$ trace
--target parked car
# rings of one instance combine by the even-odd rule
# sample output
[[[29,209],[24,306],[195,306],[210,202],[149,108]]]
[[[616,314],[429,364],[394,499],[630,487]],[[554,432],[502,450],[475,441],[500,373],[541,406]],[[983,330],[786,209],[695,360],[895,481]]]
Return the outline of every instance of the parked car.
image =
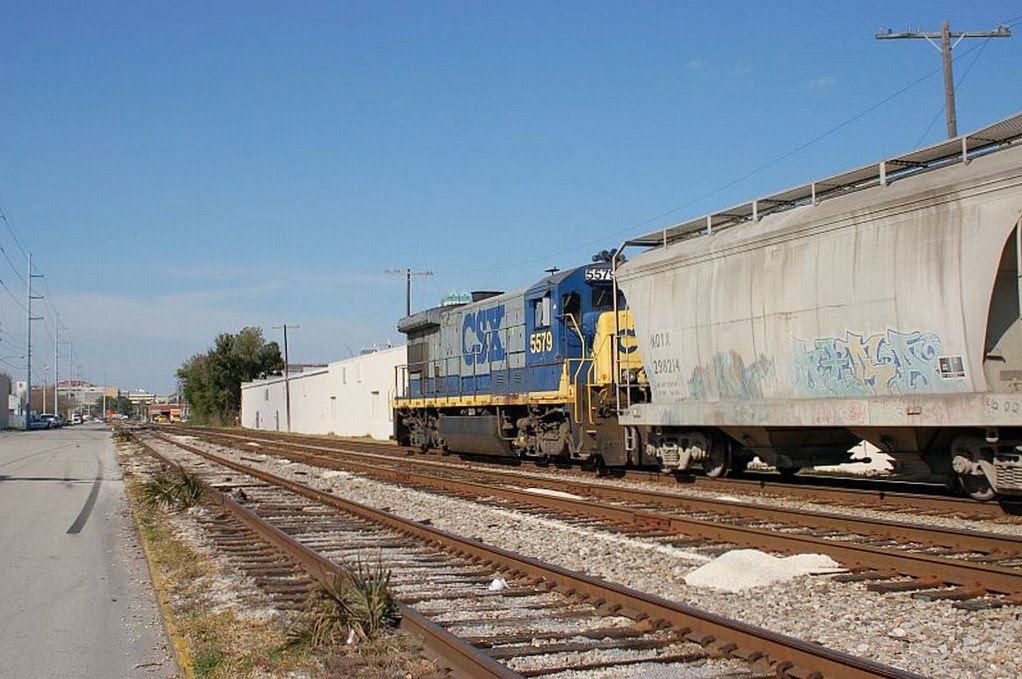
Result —
[[[29,430],[38,430],[51,428],[49,426],[49,422],[40,418],[36,416],[30,416],[27,426]]]
[[[46,421],[48,426],[46,427],[53,429],[64,427],[64,421],[60,416],[48,413],[44,413],[39,416],[39,419]]]

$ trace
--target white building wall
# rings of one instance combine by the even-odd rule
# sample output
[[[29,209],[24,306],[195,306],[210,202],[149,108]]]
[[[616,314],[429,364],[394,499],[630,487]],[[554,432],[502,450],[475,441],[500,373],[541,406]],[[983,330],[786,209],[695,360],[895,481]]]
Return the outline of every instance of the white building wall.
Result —
[[[291,425],[294,432],[313,434],[327,434],[333,431],[330,413],[331,377],[328,369],[322,369],[310,374],[303,374],[301,379],[291,379],[290,387],[291,397]],[[281,430],[286,432],[286,420],[282,420]]]
[[[393,395],[396,367],[407,362],[405,345],[362,355],[330,364],[330,370],[335,388],[333,403],[333,418],[336,434],[351,437],[367,436],[381,440],[389,439],[393,432],[393,425],[390,401]]]
[[[328,368],[290,377],[291,403],[291,428],[293,432],[354,437],[369,436],[383,441],[391,437],[393,425],[390,401],[393,395],[395,368],[407,362],[406,347],[400,346],[331,363]],[[287,431],[284,381],[281,376],[242,384],[241,426],[246,428],[275,431]]]
[[[245,428],[273,431],[287,431],[287,415],[285,381],[282,376],[242,384],[241,426]],[[314,405],[317,393],[321,402],[329,387],[329,374],[327,368],[311,372],[305,372],[290,376],[288,380],[291,394],[291,431],[305,433],[329,433],[329,422],[323,422],[326,411],[317,413]]]

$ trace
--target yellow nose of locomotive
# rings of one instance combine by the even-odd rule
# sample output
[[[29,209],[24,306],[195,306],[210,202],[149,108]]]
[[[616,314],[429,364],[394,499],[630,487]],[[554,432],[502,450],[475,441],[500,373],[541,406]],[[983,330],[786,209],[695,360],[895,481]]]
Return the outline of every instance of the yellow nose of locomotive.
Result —
[[[616,321],[614,312],[603,312],[597,322],[594,343],[593,357],[595,368],[595,384],[606,385],[614,382],[614,374],[617,370],[617,382],[646,383],[646,378],[635,335],[634,324],[631,312],[627,310],[619,310]]]

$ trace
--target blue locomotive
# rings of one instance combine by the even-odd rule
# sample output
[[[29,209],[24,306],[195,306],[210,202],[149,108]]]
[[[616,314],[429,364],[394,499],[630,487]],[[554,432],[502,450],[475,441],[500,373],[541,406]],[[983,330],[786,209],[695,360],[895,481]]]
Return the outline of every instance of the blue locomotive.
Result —
[[[630,317],[620,293],[616,299],[610,262],[600,260],[594,264],[552,273],[528,288],[507,293],[476,292],[469,303],[433,308],[402,319],[397,328],[407,336],[408,364],[398,368],[394,406],[395,439],[401,444],[446,451],[512,457],[589,461],[596,465],[642,464],[641,451],[631,449],[615,417],[618,403],[644,401],[648,388]]]

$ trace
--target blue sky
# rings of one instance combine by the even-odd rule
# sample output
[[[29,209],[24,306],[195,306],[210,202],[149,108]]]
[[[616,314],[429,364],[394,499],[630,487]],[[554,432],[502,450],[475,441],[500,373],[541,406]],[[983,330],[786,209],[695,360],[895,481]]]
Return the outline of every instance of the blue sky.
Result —
[[[0,14],[0,197],[9,222],[0,229],[0,276],[0,356],[16,379],[24,375],[23,251],[31,251],[44,282],[43,321],[34,324],[34,381],[52,361],[54,317],[58,313],[86,379],[160,391],[173,390],[177,365],[209,346],[217,333],[255,324],[276,340],[281,321],[302,326],[290,336],[293,361],[342,359],[363,346],[401,339],[393,326],[404,310],[404,280],[383,270],[408,267],[437,274],[413,281],[415,309],[434,305],[446,291],[522,288],[549,266],[574,266],[624,238],[939,140],[945,135],[939,53],[923,41],[875,41],[878,28],[936,30],[946,18],[954,30],[989,30],[1004,22],[1022,22],[1022,7],[1012,2],[713,2],[187,2],[6,2]],[[959,131],[965,132],[1022,110],[1022,34],[1009,39],[963,41],[956,50]],[[780,162],[770,162],[840,125],[834,132]]]

